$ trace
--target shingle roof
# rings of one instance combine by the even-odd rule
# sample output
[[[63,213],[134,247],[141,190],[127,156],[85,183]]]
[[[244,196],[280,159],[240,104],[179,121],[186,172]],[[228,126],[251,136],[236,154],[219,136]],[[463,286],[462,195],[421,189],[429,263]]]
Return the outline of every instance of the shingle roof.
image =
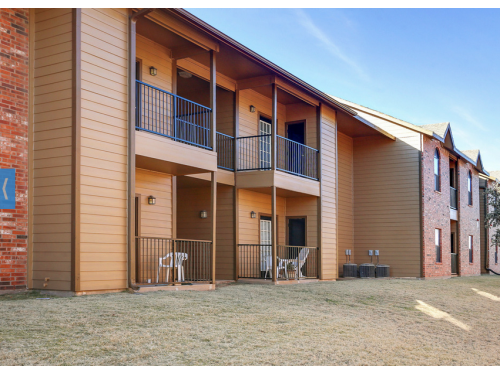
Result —
[[[450,124],[449,122],[445,122],[441,123],[431,124],[425,125],[421,125],[422,128],[432,131],[439,136],[439,137],[444,138],[447,129]]]
[[[468,150],[464,151],[460,151],[468,157],[475,162],[477,162],[478,157],[479,153],[479,150]]]
[[[499,180],[500,180],[500,171],[492,171],[491,173],[490,171],[490,176]]]

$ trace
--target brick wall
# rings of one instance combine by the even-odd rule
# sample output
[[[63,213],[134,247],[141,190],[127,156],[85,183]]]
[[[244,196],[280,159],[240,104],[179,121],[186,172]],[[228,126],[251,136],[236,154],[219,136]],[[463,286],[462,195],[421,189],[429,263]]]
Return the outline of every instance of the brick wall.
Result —
[[[458,163],[459,193],[459,242],[458,246],[459,256],[459,276],[480,275],[480,236],[479,219],[480,215],[479,184],[479,175],[477,170],[470,164],[462,159],[459,159]],[[468,200],[468,196],[467,181],[468,171],[472,171],[472,182],[473,204],[469,207]],[[468,235],[473,235],[473,263],[469,263]]]
[[[451,249],[450,204],[449,183],[450,179],[449,174],[449,154],[439,141],[424,137],[423,142],[422,165],[422,209],[423,231],[423,260],[422,264],[424,277],[442,277],[451,276]],[[439,150],[440,156],[441,191],[435,191],[434,174],[434,156],[436,148]],[[437,262],[437,258],[435,244],[435,229],[441,229],[441,262]]]
[[[0,209],[0,290],[22,288],[26,287],[27,273],[26,269],[27,261],[27,225],[28,221],[27,210],[28,164],[27,158],[28,122],[28,17],[29,13],[28,9],[0,9],[0,146],[0,169],[16,168],[16,209]]]

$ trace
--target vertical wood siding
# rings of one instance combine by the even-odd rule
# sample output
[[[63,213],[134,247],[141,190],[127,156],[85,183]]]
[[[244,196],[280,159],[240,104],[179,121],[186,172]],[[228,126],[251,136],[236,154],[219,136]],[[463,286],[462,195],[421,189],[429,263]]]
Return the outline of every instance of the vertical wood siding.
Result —
[[[355,263],[354,234],[354,197],[353,174],[353,139],[342,133],[338,133],[338,178],[339,190],[338,194],[339,204],[339,238],[338,243],[339,247],[338,254],[338,266],[339,274],[343,273],[343,264],[345,261],[345,249],[352,249],[351,262]]]
[[[337,279],[337,224],[336,171],[337,162],[336,151],[336,116],[334,111],[327,107],[323,107],[321,122],[321,177],[321,200],[322,204],[321,231],[321,279]]]
[[[33,211],[33,288],[63,290],[71,290],[71,196],[72,132],[72,9],[36,9],[34,22],[30,23],[35,28],[34,37],[34,90],[33,143]],[[46,278],[50,278],[47,287],[43,287]]]
[[[127,193],[127,84],[128,13],[125,9],[82,9],[82,55],[81,67],[82,71],[81,134],[81,184],[80,188],[81,210],[81,268],[80,277],[82,290],[118,289],[127,287],[127,227],[126,223]]]

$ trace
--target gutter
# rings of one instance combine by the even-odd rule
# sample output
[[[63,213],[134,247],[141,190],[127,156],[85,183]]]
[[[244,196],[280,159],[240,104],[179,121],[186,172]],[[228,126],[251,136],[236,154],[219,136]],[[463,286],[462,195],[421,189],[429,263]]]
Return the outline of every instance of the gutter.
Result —
[[[127,233],[128,237],[127,244],[127,279],[128,287],[134,290],[138,289],[132,281],[132,255],[135,249],[135,112],[136,92],[135,88],[136,74],[135,64],[136,58],[136,24],[138,19],[146,15],[154,10],[154,8],[145,8],[133,14],[129,17],[129,29],[128,52],[129,67],[128,78],[128,145],[128,176],[127,187],[128,195],[127,214],[128,218],[127,223]]]

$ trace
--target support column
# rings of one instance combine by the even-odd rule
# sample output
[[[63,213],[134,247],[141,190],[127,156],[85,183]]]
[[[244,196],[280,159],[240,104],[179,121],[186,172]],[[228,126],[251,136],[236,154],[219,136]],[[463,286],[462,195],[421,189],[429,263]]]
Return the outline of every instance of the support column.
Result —
[[[321,165],[321,138],[322,128],[321,124],[322,114],[322,108],[321,103],[316,108],[317,144],[318,154],[317,166],[318,170],[318,178],[320,185],[320,195],[317,200],[317,236],[318,258],[318,276],[321,280],[322,276],[322,212],[322,196],[321,173],[322,170]]]
[[[234,277],[237,282],[239,275],[239,194],[237,186],[235,184],[233,192],[233,196],[234,234],[234,250],[235,254],[234,263]],[[234,171],[236,174],[238,162],[238,144],[237,139],[239,135],[239,91],[237,87],[236,88],[234,98],[234,148],[233,163]]]
[[[276,190],[276,186],[272,185],[272,203],[271,201],[272,208],[272,228],[271,226],[272,234],[272,272],[272,278],[273,282],[277,282],[277,275],[276,271],[277,265],[277,225]]]
[[[210,107],[212,111],[211,114],[211,130],[212,138],[211,142],[213,151],[216,152],[216,52],[212,50],[210,52]]]
[[[211,217],[212,221],[211,240],[212,241],[211,248],[211,272],[212,284],[215,284],[216,278],[216,266],[215,268],[216,262],[216,219],[217,215],[216,211],[217,205],[217,172],[211,172]]]
[[[277,170],[277,87],[276,83],[272,83],[272,129],[271,152],[271,159],[272,157],[271,166],[272,170]]]

